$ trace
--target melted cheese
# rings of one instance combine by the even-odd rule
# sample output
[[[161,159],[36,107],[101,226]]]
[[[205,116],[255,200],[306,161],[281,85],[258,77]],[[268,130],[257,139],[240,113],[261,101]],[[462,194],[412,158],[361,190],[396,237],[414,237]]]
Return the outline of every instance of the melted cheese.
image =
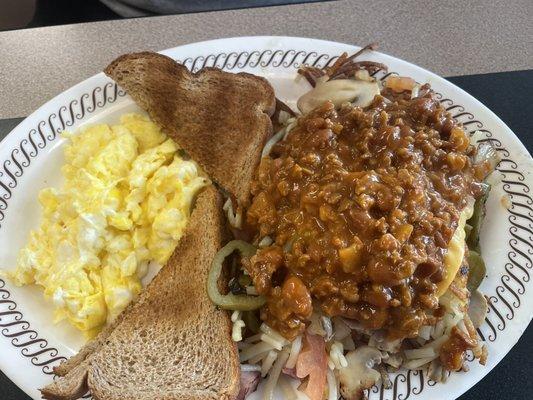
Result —
[[[470,202],[461,213],[456,230],[450,241],[447,252],[444,257],[445,275],[442,281],[438,285],[437,296],[440,297],[446,292],[451,283],[454,279],[463,261],[465,252],[465,235],[466,237],[465,229],[466,221],[473,215],[473,202]]]

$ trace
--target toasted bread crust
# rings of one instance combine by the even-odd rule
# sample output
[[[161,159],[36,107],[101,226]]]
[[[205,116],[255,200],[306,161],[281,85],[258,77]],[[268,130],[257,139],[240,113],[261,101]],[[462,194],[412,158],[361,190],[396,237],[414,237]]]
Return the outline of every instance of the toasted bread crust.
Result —
[[[171,399],[182,400],[205,399],[234,399],[239,392],[240,370],[237,348],[231,337],[231,324],[227,312],[217,309],[209,300],[205,286],[212,259],[227,237],[224,217],[222,213],[222,197],[212,185],[200,193],[186,231],[171,258],[132,306],[128,308],[117,325],[84,360],[75,366],[64,376],[42,390],[43,396],[51,400],[64,400],[78,398],[87,387],[95,399]]]
[[[105,73],[117,82],[151,117],[158,124],[203,168],[210,177],[232,195],[243,206],[247,205],[250,193],[250,184],[255,170],[259,162],[263,145],[272,133],[272,125],[270,118],[275,108],[275,98],[273,89],[265,79],[246,73],[231,74],[216,68],[205,68],[196,73],[189,72],[187,68],[168,57],[155,53],[143,52],[123,55],[115,60],[105,69]]]
[[[53,368],[54,373],[59,376],[64,376],[83,362],[89,356],[100,348],[104,344],[106,339],[122,319],[128,312],[129,308],[135,303],[131,302],[126,308],[112,323],[104,328],[96,337],[89,341],[80,349],[78,353],[63,362],[57,366]]]
[[[87,384],[88,362],[84,360],[80,363],[74,366],[69,372],[69,378],[60,378],[56,380],[51,384],[40,390],[43,398],[50,400],[75,400],[86,394],[88,389]]]
[[[41,391],[47,399],[65,399],[76,398],[88,387],[96,399],[121,399],[125,396],[172,399],[206,399],[210,398],[233,399],[238,393],[240,371],[237,350],[230,337],[231,324],[225,312],[216,310],[207,298],[205,288],[207,269],[222,240],[224,220],[221,214],[220,195],[212,187],[203,193],[193,214],[187,232],[171,259],[135,303],[130,304],[117,320],[97,337],[82,348],[78,354],[56,368],[54,372],[63,377]],[[246,73],[230,74],[215,68],[206,68],[194,74],[168,57],[149,52],[120,56],[105,69],[106,74],[116,80],[151,117],[195,159],[212,178],[244,206],[248,203],[251,182],[264,143],[272,132],[270,117],[275,107],[274,91],[266,80]],[[164,291],[170,281],[178,288],[179,277],[187,276],[191,271],[183,268],[191,261],[201,266],[197,280],[188,278],[179,282],[191,289],[191,298],[201,299],[190,320],[172,321],[176,325],[183,327],[194,320],[206,323],[218,333],[218,358],[226,352],[225,361],[210,378],[221,377],[220,369],[225,371],[223,382],[213,391],[202,387],[188,388],[177,387],[167,392],[160,385],[144,390],[141,396],[138,391],[142,384],[120,387],[124,382],[114,374],[124,366],[112,364],[115,359],[127,353],[131,346],[123,347],[125,339],[130,345],[137,326],[142,326],[147,314],[156,314],[160,307],[167,305],[170,293]],[[207,208],[209,216],[200,217],[198,210]],[[157,344],[152,338],[150,351],[158,350]],[[136,356],[143,353],[143,348],[133,348]],[[195,259],[194,253],[205,255],[201,260]],[[208,364],[211,354],[205,356]],[[190,381],[186,376],[181,381]],[[212,226],[206,231],[206,224]]]

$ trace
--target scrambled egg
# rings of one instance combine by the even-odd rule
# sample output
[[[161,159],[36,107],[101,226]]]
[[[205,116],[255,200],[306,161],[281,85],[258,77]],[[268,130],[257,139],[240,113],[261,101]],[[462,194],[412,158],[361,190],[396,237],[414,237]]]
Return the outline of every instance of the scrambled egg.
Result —
[[[65,134],[69,141],[64,150],[66,162],[61,171],[65,179],[62,189],[47,188],[40,191],[39,198],[42,208],[42,221],[39,229],[31,232],[29,242],[20,252],[16,270],[8,274],[16,285],[36,284],[43,287],[45,296],[54,300],[56,322],[66,318],[70,323],[90,336],[115,318],[142,289],[141,279],[147,272],[149,261],[154,260],[163,265],[168,260],[183,232],[190,212],[191,203],[198,190],[208,184],[208,180],[200,175],[198,166],[193,162],[179,158],[177,145],[162,132],[159,127],[143,116],[135,114],[123,115],[119,126],[98,125],[90,127],[77,134]]]

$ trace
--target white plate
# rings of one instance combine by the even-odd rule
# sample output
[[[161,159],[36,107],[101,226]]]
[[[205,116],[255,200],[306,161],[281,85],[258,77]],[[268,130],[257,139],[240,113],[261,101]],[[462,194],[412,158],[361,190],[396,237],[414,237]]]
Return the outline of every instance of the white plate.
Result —
[[[482,378],[504,357],[525,330],[533,315],[533,284],[530,279],[533,254],[533,200],[531,196],[533,161],[527,151],[508,127],[494,114],[471,96],[442,78],[410,63],[379,53],[366,53],[364,57],[389,65],[389,71],[413,77],[420,82],[429,82],[447,108],[471,132],[481,129],[484,137],[480,140],[489,141],[498,149],[502,159],[497,172],[498,182],[493,188],[487,205],[488,211],[481,238],[488,272],[481,289],[491,300],[489,312],[479,332],[486,341],[489,352],[488,364],[484,367],[475,362],[470,363],[470,373],[453,373],[446,384],[434,384],[423,373],[403,371],[392,377],[393,388],[387,390],[375,387],[369,394],[370,399],[448,399],[458,397]],[[100,73],[64,92],[41,107],[15,128],[0,145],[0,268],[14,267],[18,250],[25,244],[30,229],[37,227],[39,217],[38,192],[41,188],[59,183],[63,140],[57,134],[64,130],[74,130],[85,124],[100,122],[114,123],[120,114],[138,109],[133,103],[109,78]],[[52,325],[52,308],[36,287],[18,288],[0,278],[0,367],[5,374],[34,399],[41,398],[38,389],[53,380],[52,367],[75,352],[84,342],[83,336],[68,324]],[[194,70],[215,65],[230,71],[246,71],[267,77],[281,99],[291,103],[309,87],[304,80],[295,81],[296,69],[303,64],[322,66],[329,64],[342,52],[352,53],[360,48],[349,45],[312,39],[279,37],[249,37],[210,41],[178,47],[163,52]],[[380,72],[376,76],[382,80],[386,73]]]

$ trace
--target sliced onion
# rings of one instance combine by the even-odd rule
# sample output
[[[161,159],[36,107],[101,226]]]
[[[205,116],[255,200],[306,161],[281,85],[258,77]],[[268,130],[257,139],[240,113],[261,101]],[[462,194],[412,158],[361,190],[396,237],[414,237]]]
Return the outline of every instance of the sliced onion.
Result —
[[[422,326],[419,330],[419,337],[420,337],[426,341],[430,339],[431,335],[431,326],[427,325],[426,326]]]
[[[488,303],[485,297],[479,290],[474,290],[476,291],[472,292],[468,308],[468,315],[470,318],[474,327],[477,328],[484,322],[488,309]]]
[[[263,353],[265,353],[273,349],[274,348],[271,344],[263,342],[260,342],[241,351],[240,356],[241,363],[249,360]]]
[[[330,318],[326,316],[321,316],[320,318],[321,324],[325,332],[325,339],[326,341],[330,341],[333,336],[333,326]]]
[[[418,349],[404,350],[404,353],[407,359],[411,360],[412,359],[426,358],[435,357],[437,354],[436,350],[432,347],[423,347]]]
[[[239,229],[242,227],[242,211],[239,206],[237,212],[235,212],[233,208],[233,204],[230,198],[228,198],[223,206],[223,210],[226,212],[227,218],[229,222],[232,227]]]
[[[417,370],[421,369],[427,364],[437,358],[439,356],[436,356],[432,357],[419,359],[415,359],[411,360],[406,363],[402,364],[403,367],[410,370]]]
[[[260,327],[260,330],[266,334],[270,336],[277,341],[285,345],[289,344],[288,340],[286,339],[279,333],[264,323],[262,323]]]
[[[261,367],[261,376],[264,378],[268,373],[272,367],[278,356],[278,353],[274,350],[270,350],[267,355],[265,359],[263,361]]]
[[[285,366],[286,368],[291,369],[295,367],[297,362],[298,356],[302,347],[302,337],[301,335],[297,337],[296,337],[291,344],[290,353],[290,355]]]
[[[260,339],[261,333],[259,333],[245,339],[245,342],[250,343],[258,342],[262,339]]]
[[[269,246],[273,243],[273,239],[269,236],[265,236],[264,238],[259,241],[258,246],[260,248],[268,247]]]
[[[488,161],[492,172],[495,169],[501,159],[497,151],[490,143],[486,142],[481,142],[478,146],[476,155],[474,161],[476,164],[481,162]]]
[[[267,142],[263,148],[263,149],[261,157],[265,157],[269,155],[272,149],[276,143],[283,139],[283,138],[285,134],[285,128],[283,128],[270,138]]]
[[[240,367],[242,372],[257,372],[261,371],[261,367],[258,365],[245,364],[241,364]]]
[[[421,86],[420,84],[416,84],[413,88],[411,92],[411,99],[413,99],[419,96]]]
[[[336,379],[333,371],[328,369],[327,374],[328,395],[328,400],[337,400],[339,396],[338,393],[338,388],[337,381]]]
[[[279,379],[279,386],[283,393],[283,399],[286,400],[296,400],[298,399],[298,395],[291,384],[291,383],[288,377],[282,375]]]
[[[348,336],[347,336],[341,341],[346,351],[350,351],[355,350],[356,346],[354,341],[352,337],[350,335]]]
[[[333,319],[334,331],[334,339],[337,340],[341,341],[345,339],[346,337],[350,336],[351,331],[349,327],[339,318],[338,317]]]
[[[287,360],[289,356],[289,352],[288,349],[285,349],[281,352],[280,352],[276,361],[271,369],[267,380],[264,387],[264,391],[263,400],[273,400],[273,396],[275,388],[281,373],[281,371]]]
[[[283,347],[283,343],[278,341],[270,335],[263,333],[261,336],[261,340],[266,343],[270,344],[274,348],[278,350],[281,350]]]

